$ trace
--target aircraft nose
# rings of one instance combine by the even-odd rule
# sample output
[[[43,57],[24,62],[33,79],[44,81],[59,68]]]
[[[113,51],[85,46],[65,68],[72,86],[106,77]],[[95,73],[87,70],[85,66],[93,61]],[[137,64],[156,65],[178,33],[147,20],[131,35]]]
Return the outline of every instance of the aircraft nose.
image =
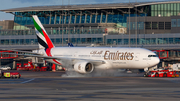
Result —
[[[150,67],[153,66],[157,65],[158,63],[159,65],[160,59],[157,57],[154,58],[150,61],[152,62],[148,62]]]
[[[157,57],[155,60],[156,66],[160,61],[160,59]]]

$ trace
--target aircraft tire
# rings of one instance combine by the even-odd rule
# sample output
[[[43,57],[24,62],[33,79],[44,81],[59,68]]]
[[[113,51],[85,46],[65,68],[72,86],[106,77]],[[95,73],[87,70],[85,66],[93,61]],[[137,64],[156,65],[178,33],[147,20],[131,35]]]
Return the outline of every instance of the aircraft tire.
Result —
[[[16,78],[19,79],[19,75],[16,75]]]
[[[157,73],[156,72],[155,77],[159,77],[159,74]]]
[[[144,77],[148,77],[148,75],[146,74],[144,74]]]
[[[4,78],[3,73],[2,73],[0,77],[0,78]]]
[[[165,73],[164,72],[163,77],[167,77],[167,74]]]
[[[14,75],[12,75],[13,80],[15,78],[17,77]]]

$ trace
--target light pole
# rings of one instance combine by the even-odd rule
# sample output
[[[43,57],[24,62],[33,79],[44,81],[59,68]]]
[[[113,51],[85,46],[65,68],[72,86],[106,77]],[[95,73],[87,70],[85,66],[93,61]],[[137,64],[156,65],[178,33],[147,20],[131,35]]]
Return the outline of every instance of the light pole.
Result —
[[[68,43],[70,43],[70,37],[69,39],[70,30],[69,26],[71,19],[70,20],[71,16],[70,18],[71,14],[70,16],[70,10],[68,10],[68,14],[69,18],[68,21],[69,19],[68,24]],[[70,0],[68,0],[68,7],[70,4]]]
[[[63,21],[64,23],[63,19],[64,21],[63,16],[63,9],[62,12],[61,16],[63,17],[61,17],[62,21],[62,47],[63,45]],[[62,7],[63,5],[63,0],[62,1]]]
[[[130,6],[129,8],[129,48],[130,46]]]
[[[129,8],[129,48],[130,46],[130,6]],[[130,5],[130,0],[129,1],[129,7]]]
[[[137,36],[138,26],[137,17],[137,13],[138,7],[136,5],[136,48],[137,46]],[[136,4],[137,2],[137,0],[136,0]]]

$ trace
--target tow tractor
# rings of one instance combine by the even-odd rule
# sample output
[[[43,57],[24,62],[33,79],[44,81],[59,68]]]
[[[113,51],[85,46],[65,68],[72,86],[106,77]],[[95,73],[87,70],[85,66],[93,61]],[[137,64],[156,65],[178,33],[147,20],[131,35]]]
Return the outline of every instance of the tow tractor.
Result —
[[[11,72],[5,71],[5,72],[0,70],[0,78],[15,78],[19,79],[21,76],[22,75],[18,72]]]
[[[146,77],[179,77],[179,73],[176,71],[169,69],[157,69],[155,70],[146,72],[144,75]]]

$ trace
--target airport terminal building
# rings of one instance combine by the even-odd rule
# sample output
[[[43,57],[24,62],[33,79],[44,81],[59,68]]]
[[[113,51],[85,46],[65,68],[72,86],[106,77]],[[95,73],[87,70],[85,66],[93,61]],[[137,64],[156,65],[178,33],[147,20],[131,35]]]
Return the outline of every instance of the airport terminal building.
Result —
[[[0,10],[4,12],[14,14],[14,21],[0,21],[0,46],[3,48],[33,49],[37,49],[37,36],[36,38],[33,22],[32,15],[37,15],[44,26],[49,35],[53,42],[57,46],[67,46],[68,41],[72,43],[76,46],[88,46],[92,45],[99,46],[104,46],[127,47],[144,47],[150,49],[180,49],[180,1],[171,1],[167,2],[147,2],[127,3],[105,4],[98,4],[76,5],[68,5],[46,6],[38,6],[19,8]]]

